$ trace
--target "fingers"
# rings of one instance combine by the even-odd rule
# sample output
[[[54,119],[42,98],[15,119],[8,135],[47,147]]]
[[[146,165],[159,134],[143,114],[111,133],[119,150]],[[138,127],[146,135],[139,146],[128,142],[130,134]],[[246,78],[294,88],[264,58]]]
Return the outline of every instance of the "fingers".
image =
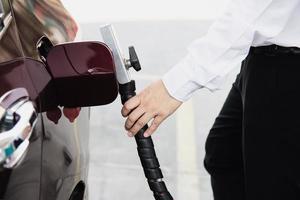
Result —
[[[132,128],[132,127],[141,116],[145,113],[144,109],[143,109],[139,107],[137,108],[130,113],[125,123],[125,129],[128,130]]]
[[[145,131],[144,135],[149,136],[153,134],[161,123],[165,119],[173,113],[174,113],[177,108],[183,103],[177,100],[170,96],[162,81],[160,80],[153,83],[146,88],[138,95],[132,98],[127,102],[124,105],[121,112],[123,117],[127,117],[125,124],[125,128],[128,132],[128,136],[133,136],[143,127],[151,120],[154,119],[150,127]]]
[[[132,136],[136,135],[138,131],[144,127],[154,116],[149,115],[151,114],[146,113],[141,117],[140,117],[129,131],[128,136],[132,137]]]
[[[141,98],[137,95],[138,96],[133,97],[125,103],[121,111],[123,117],[127,117],[133,109],[139,106],[141,102],[140,99]]]
[[[157,129],[162,122],[163,122],[164,118],[165,117],[160,116],[156,116],[158,117],[155,117],[150,126],[145,132],[144,135],[144,137],[148,137],[152,135]]]
[[[148,117],[146,113],[145,116],[142,116],[129,131],[131,131],[127,134],[131,137],[132,137],[143,127],[154,117],[152,117],[149,115]],[[144,137],[148,137],[152,135],[157,129],[164,120],[167,117],[160,116],[156,116],[152,122],[149,128],[145,131],[144,136]]]

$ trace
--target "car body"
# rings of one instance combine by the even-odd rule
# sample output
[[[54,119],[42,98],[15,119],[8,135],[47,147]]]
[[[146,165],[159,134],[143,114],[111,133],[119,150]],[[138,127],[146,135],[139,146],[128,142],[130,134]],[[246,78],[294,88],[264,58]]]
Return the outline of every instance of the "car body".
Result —
[[[16,200],[20,199],[25,200],[79,200],[87,198],[86,186],[89,160],[88,152],[89,128],[89,108],[67,108],[58,107],[51,110],[46,110],[38,114],[37,121],[34,129],[30,138],[30,144],[24,160],[15,168],[2,170],[0,172],[0,200]],[[46,70],[40,61],[36,47],[37,43],[42,36],[46,36],[55,44],[73,41],[76,35],[77,28],[76,24],[65,9],[59,0],[1,0],[4,15],[2,17],[4,26],[1,26],[0,54],[0,96],[10,90],[20,87],[27,87],[26,84],[31,84],[36,91],[47,78],[38,73]],[[30,73],[24,72],[25,67],[19,67],[22,65],[28,65],[29,61],[36,67]],[[37,104],[42,105],[45,98],[36,97]],[[72,117],[74,110],[78,113]]]

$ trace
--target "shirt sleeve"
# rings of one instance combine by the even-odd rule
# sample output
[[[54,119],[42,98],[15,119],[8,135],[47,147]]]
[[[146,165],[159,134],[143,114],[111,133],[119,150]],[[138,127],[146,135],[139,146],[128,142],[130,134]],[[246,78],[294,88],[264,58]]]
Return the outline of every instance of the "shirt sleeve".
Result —
[[[247,55],[251,46],[255,32],[253,26],[255,22],[259,19],[270,6],[274,0],[232,0],[229,4],[226,10],[220,18],[216,20],[210,28],[205,36],[195,41],[189,46],[187,56],[185,57],[167,73],[162,78],[163,82],[171,96],[181,101],[187,101],[195,90],[205,87],[212,91],[218,90],[224,82],[225,76],[237,66],[238,66]]]

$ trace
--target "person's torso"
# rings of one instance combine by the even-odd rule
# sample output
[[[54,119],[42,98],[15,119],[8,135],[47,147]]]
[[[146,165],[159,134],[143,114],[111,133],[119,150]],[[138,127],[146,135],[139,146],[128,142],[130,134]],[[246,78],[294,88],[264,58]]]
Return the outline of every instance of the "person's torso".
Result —
[[[263,14],[260,18],[255,24],[253,28],[254,28],[255,33],[253,41],[252,46],[264,46],[268,45],[275,44],[282,46],[289,47],[293,46],[300,47],[300,0],[291,1],[291,2],[287,1],[275,0],[270,6]],[[295,5],[292,11],[286,14],[286,9],[282,9],[290,3],[294,3]],[[287,21],[278,20],[284,15],[289,15]],[[280,23],[285,23],[283,27]]]

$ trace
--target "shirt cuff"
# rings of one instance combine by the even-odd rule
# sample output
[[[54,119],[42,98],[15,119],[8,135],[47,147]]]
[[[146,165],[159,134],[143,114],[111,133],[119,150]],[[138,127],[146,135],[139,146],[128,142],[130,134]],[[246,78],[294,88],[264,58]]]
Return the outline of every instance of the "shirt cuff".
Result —
[[[182,102],[186,101],[191,97],[193,92],[203,87],[193,80],[194,79],[193,75],[189,70],[190,67],[188,62],[188,58],[186,57],[176,65],[172,68],[163,76],[162,80],[167,90],[172,97]]]

